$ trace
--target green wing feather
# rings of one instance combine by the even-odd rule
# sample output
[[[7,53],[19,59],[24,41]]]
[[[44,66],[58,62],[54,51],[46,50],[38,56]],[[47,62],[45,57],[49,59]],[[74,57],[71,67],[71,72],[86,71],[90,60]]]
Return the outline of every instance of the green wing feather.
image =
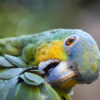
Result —
[[[40,35],[38,34],[26,36],[22,36],[15,38],[10,38],[0,39],[0,76],[0,100],[70,100],[69,97],[70,96],[64,95],[66,94],[62,92],[61,95],[51,87],[46,84],[44,79],[42,78],[42,74],[44,74],[44,71],[38,70],[39,69],[35,66],[32,66],[31,62],[35,60],[34,55],[33,55],[38,45],[42,42],[41,37],[43,40],[44,36],[45,32]],[[51,37],[54,37],[51,39],[61,38],[62,37],[57,35],[56,38],[55,37],[53,34],[55,33],[56,35],[56,31],[52,31]],[[49,36],[46,38],[45,39],[49,40],[49,42],[53,40],[47,38],[49,38]],[[64,97],[65,99],[62,98]],[[39,43],[38,41],[39,39]]]
[[[0,66],[0,100],[62,100],[61,98],[54,89],[46,84],[45,85],[45,81],[41,76],[43,73],[44,75],[44,72],[33,67],[23,67],[22,65],[25,65],[26,66],[25,61],[24,63],[21,59],[14,56],[8,55],[4,56],[6,57],[1,57],[0,62],[1,64],[2,60],[2,59],[7,61],[4,62],[9,62],[8,66],[6,65],[5,67],[5,63]],[[12,57],[13,59],[12,61],[11,59]],[[19,61],[19,65],[18,63]],[[9,58],[10,57],[10,60]],[[17,59],[19,60],[16,60]]]

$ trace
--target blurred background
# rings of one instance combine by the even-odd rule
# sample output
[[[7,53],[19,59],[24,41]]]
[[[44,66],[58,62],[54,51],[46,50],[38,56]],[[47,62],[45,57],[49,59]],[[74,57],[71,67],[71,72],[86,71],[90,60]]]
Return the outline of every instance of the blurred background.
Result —
[[[32,34],[34,33],[52,29],[57,28],[66,28],[77,29],[81,29],[87,32],[92,35],[95,40],[96,40],[99,47],[100,49],[100,0],[0,0],[0,38],[8,37],[12,37],[21,35],[26,34]],[[79,85],[75,86],[74,90],[74,94],[72,96],[72,100],[100,100],[100,77],[98,80],[89,85]]]

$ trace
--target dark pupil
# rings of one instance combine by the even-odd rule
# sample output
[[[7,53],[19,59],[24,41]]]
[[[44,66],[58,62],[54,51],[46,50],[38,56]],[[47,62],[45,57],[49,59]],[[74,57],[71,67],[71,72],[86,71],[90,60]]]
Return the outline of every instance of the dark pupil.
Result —
[[[71,44],[74,40],[75,39],[70,39],[69,41]]]

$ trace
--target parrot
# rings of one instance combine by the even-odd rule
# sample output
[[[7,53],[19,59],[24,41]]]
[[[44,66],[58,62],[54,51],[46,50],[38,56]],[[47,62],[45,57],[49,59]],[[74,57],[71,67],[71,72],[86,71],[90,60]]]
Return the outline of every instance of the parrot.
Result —
[[[60,29],[55,29],[49,30],[34,34],[18,36],[18,37],[1,38],[0,41],[0,100],[71,100],[70,96],[73,91],[74,86],[78,84],[89,84],[95,81],[99,77],[100,63],[100,55],[98,46],[94,39],[86,32],[80,29],[66,29],[58,28]]]

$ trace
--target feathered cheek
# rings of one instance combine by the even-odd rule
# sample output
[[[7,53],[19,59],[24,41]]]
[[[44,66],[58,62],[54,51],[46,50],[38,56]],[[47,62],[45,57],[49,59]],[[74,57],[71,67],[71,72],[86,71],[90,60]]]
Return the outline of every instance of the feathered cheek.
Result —
[[[56,59],[64,61],[68,60],[67,59],[66,53],[64,52],[63,48],[62,44],[63,46],[63,42],[61,41],[57,41],[59,40],[53,42],[51,43],[43,45],[45,46],[42,45],[37,48],[36,53],[36,63],[38,63],[42,61],[45,61],[49,59]],[[42,47],[43,47],[43,48],[42,49]]]
[[[88,50],[84,53],[83,54],[83,60],[84,58],[83,66],[87,66],[91,68],[93,72],[96,72],[97,70],[98,56],[97,51],[97,47],[96,49],[94,44],[93,47],[90,52],[89,50],[88,52]]]

